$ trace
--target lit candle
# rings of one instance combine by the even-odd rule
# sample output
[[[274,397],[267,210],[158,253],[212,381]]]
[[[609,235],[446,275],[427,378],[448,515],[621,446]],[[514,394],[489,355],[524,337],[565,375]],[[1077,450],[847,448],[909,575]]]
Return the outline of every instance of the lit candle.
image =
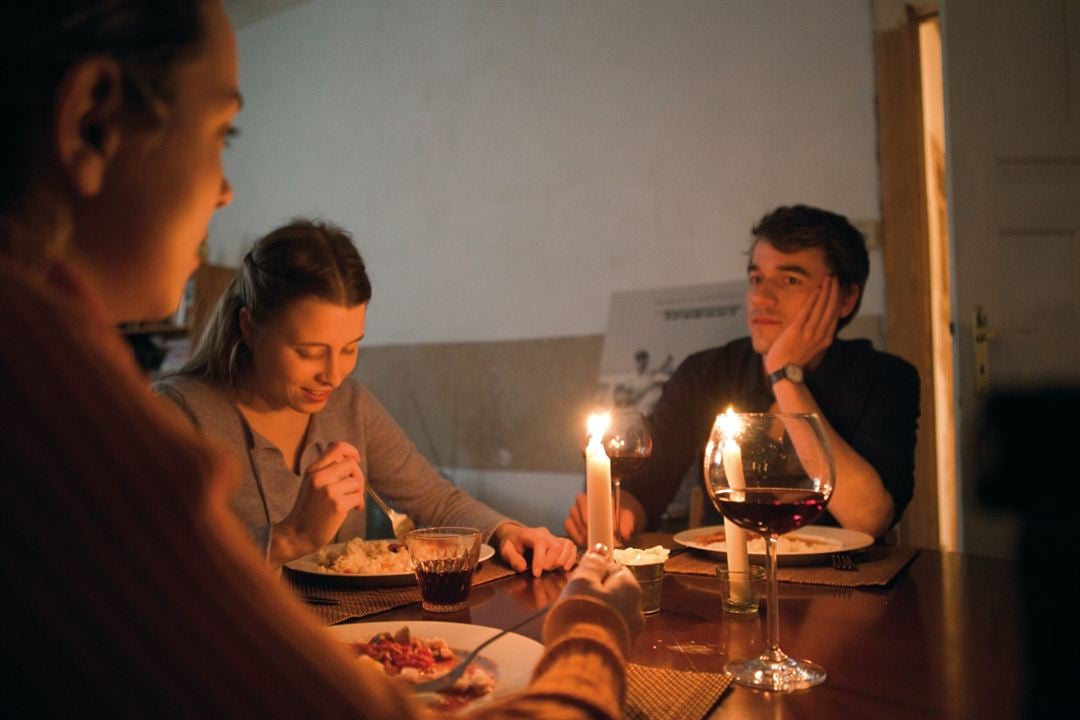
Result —
[[[610,421],[609,414],[590,415],[587,426],[589,438],[586,448],[586,483],[588,514],[588,548],[590,549],[597,543],[603,543],[611,550],[615,548],[613,532],[611,474],[610,461],[602,444],[602,437]]]
[[[743,574],[735,575],[731,583],[731,595],[733,601],[744,602],[751,599],[750,580],[746,531],[725,517],[724,521],[726,554],[729,571]],[[730,406],[725,413],[725,437],[722,449],[722,458],[724,470],[728,485],[733,489],[742,490],[746,487],[742,468],[741,450],[734,438],[738,429],[738,419],[734,414],[733,410]]]

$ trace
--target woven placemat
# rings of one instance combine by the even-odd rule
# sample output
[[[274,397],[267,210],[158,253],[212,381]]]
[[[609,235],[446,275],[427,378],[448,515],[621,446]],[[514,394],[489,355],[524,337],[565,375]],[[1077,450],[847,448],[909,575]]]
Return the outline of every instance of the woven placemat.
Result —
[[[782,566],[778,568],[777,581],[788,583],[823,585],[841,587],[859,587],[886,586],[918,555],[919,549],[897,546],[872,546],[853,555],[857,569],[853,571],[840,571],[828,565],[804,566]],[[715,575],[717,559],[691,552],[686,552],[671,556],[665,564],[665,571],[676,574]]]
[[[341,579],[327,581],[312,575],[295,572],[285,568],[285,577],[289,584],[301,594],[307,593],[340,601],[340,605],[308,605],[318,618],[327,625],[332,625],[351,619],[360,618],[420,601],[419,589],[415,584],[395,587],[370,588],[350,586]],[[491,559],[482,564],[473,576],[473,587],[516,574],[514,570],[499,560]]]
[[[623,714],[629,720],[697,720],[706,716],[733,682],[729,674],[673,670],[627,663],[627,693]]]

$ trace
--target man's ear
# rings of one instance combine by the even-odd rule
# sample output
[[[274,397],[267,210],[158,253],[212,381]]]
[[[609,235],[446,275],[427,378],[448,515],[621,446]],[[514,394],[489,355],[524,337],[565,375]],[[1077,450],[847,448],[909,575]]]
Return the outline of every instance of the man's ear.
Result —
[[[842,319],[851,315],[855,308],[861,293],[860,287],[856,284],[853,284],[848,287],[841,289],[841,298],[839,316]]]
[[[99,193],[103,185],[107,167],[120,145],[124,107],[123,92],[123,76],[117,63],[110,58],[98,56],[85,59],[70,67],[63,78],[57,91],[55,117],[55,145],[59,167],[75,193],[83,197],[90,197]]]

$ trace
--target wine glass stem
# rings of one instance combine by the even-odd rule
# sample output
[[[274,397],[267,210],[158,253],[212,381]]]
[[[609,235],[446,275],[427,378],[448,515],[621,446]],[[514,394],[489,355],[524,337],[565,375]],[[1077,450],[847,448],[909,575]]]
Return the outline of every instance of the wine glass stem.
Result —
[[[612,524],[613,530],[613,538],[616,545],[621,544],[620,527],[620,520],[619,522],[621,504],[620,503],[620,488],[621,478],[617,475],[612,474],[613,488],[613,520]]]
[[[779,646],[778,582],[777,577],[777,536],[770,533],[763,534],[766,546],[768,562],[767,569],[767,606],[766,610],[767,632],[767,643],[766,656],[775,662],[784,656]]]

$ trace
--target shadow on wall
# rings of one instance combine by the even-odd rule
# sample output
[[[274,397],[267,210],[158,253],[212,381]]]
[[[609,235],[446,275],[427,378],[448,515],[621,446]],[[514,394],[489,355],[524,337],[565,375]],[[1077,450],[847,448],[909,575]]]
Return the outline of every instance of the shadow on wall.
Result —
[[[594,397],[603,339],[601,335],[518,341],[365,347],[354,376],[372,390],[420,450],[444,475],[480,500],[529,525],[543,525],[560,534],[566,511],[583,485],[581,442],[586,417]]]
[[[354,376],[372,390],[425,456],[452,477],[455,468],[500,472],[583,473],[581,441],[586,416],[595,391],[603,336],[588,336],[518,341],[365,347]]]

